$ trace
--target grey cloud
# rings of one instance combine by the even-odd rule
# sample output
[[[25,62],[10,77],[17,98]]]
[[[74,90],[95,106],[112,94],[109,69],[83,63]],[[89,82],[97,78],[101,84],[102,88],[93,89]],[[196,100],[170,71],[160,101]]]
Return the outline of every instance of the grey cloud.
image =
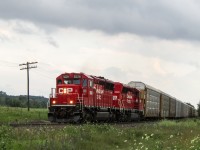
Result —
[[[5,1],[0,1],[0,17],[6,19],[23,19],[42,24],[51,24],[57,26],[79,28],[89,30],[101,30],[107,33],[115,34],[123,32],[127,32],[145,36],[155,36],[160,38],[175,39],[183,39],[200,40],[200,32],[198,29],[200,25],[200,2],[195,0],[177,0],[173,1],[163,0],[162,1],[158,0],[151,1],[147,0],[109,0],[111,1],[103,0],[59,0],[55,1],[41,0],[28,0],[30,1],[22,0],[7,0]]]
[[[106,68],[106,69],[102,71],[104,77],[114,81],[116,82],[119,81],[117,82],[122,82],[122,80],[127,78],[126,74],[127,73],[119,68],[115,67],[108,67],[110,68]],[[121,81],[118,80],[121,79]]]
[[[103,71],[102,69],[102,76],[104,76],[106,78],[115,82],[120,82],[124,84],[126,84],[132,80],[140,80],[142,78],[143,74],[144,73],[135,68],[133,70],[132,68],[127,71],[128,70],[124,70],[118,67],[114,67],[112,66],[107,68],[106,67]]]
[[[199,70],[200,68],[200,63],[197,62],[197,61],[193,61],[189,63],[190,65],[195,67],[195,68]]]
[[[15,23],[15,27],[14,25],[13,30],[14,30],[19,33],[26,34],[33,34],[33,29],[29,27],[24,24],[23,25],[20,21],[16,21]]]
[[[57,43],[53,38],[49,37],[47,40],[49,44],[56,48],[60,48],[59,47]]]
[[[3,42],[10,41],[10,38],[6,35],[5,34],[0,32],[0,42]]]

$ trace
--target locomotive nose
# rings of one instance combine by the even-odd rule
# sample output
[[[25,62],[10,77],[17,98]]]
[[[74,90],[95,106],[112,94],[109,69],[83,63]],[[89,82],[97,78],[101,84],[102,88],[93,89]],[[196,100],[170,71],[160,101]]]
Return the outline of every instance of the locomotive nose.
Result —
[[[75,106],[77,102],[77,100],[80,96],[80,91],[81,93],[80,86],[76,85],[71,85],[67,84],[69,85],[59,85],[57,91],[57,98],[56,105],[66,105]]]

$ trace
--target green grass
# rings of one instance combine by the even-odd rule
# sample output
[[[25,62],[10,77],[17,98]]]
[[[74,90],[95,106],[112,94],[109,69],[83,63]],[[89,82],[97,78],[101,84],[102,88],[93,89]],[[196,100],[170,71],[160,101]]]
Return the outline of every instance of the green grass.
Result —
[[[56,149],[79,150],[103,150],[105,149],[114,150],[118,149],[123,150],[176,150],[196,150],[200,149],[200,120],[196,119],[187,119],[189,120],[170,121],[164,120],[159,123],[151,124],[146,123],[146,124],[133,127],[124,127],[120,125],[96,124],[98,125],[89,124],[79,125],[53,126],[29,127],[13,128],[6,126],[0,126],[0,148],[15,149],[27,149],[31,150],[38,149]]]
[[[45,109],[30,108],[30,111],[27,110],[27,108],[11,107],[0,107],[0,122],[1,124],[5,124],[15,122],[25,122],[39,120],[47,120],[47,115],[48,111],[49,110]]]
[[[133,127],[125,127],[121,125],[97,124],[70,125],[62,126],[51,126],[29,127],[21,127],[15,128],[5,125],[12,122],[25,122],[43,120],[47,120],[47,109],[30,109],[29,113],[26,108],[0,107],[0,123],[3,123],[4,125],[0,127],[0,149],[33,150],[37,149],[50,150],[58,149],[77,150],[102,150],[106,149],[113,150],[119,149],[120,150],[185,150],[200,150],[200,119],[188,119],[171,121],[167,120],[160,121],[159,123],[146,123],[141,125],[137,125]]]

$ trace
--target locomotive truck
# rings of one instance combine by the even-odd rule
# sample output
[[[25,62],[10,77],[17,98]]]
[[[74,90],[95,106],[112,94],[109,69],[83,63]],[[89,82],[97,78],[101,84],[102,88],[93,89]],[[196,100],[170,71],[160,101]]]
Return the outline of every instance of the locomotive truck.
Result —
[[[193,117],[197,114],[195,108],[178,100],[175,98],[167,94],[144,83],[132,81],[127,84],[112,81],[99,76],[88,75],[84,73],[63,73],[56,78],[56,88],[52,88],[49,100],[49,104],[48,109],[49,109],[48,116],[49,121],[54,122],[84,122],[88,121],[92,122],[101,121],[131,121],[149,118],[153,119],[166,118],[174,118]]]

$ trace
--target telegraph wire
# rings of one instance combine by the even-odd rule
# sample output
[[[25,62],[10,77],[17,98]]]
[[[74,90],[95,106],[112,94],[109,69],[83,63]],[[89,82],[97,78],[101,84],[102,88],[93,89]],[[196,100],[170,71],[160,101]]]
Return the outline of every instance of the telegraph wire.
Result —
[[[19,67],[17,65],[15,66],[6,65],[2,64],[4,65],[0,64],[1,67],[7,67],[14,68]]]
[[[18,67],[18,63],[11,62],[3,60],[0,60],[0,66],[3,67]]]
[[[38,73],[39,74],[45,78],[52,79],[50,80],[54,79],[54,78],[47,75],[45,73],[38,70],[36,70],[32,71],[36,74]]]
[[[5,64],[10,64],[15,65],[13,64],[18,65],[18,63],[10,62],[11,61],[0,60],[0,62],[4,63]]]

